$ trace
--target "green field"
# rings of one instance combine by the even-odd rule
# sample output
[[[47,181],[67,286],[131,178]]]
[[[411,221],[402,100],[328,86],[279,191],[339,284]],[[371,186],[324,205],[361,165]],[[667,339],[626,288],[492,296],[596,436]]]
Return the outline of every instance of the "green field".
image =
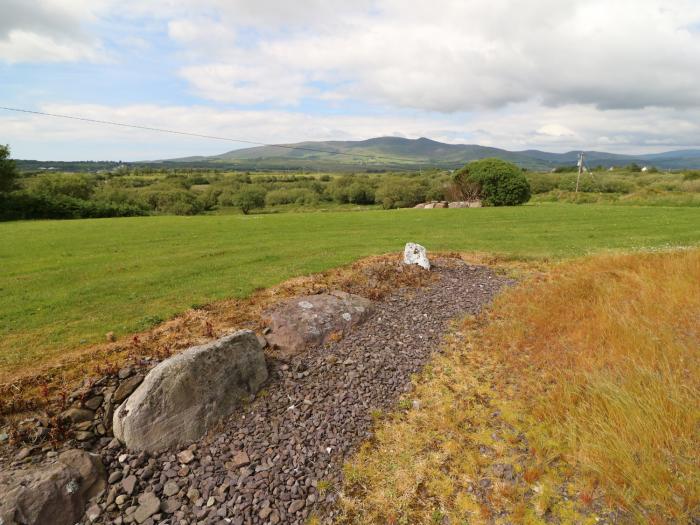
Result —
[[[400,210],[356,212],[178,217],[164,216],[110,219],[0,223],[0,379],[29,364],[56,357],[65,350],[101,341],[109,330],[121,335],[148,327],[192,306],[230,297],[242,297],[293,276],[312,273],[349,262],[366,255],[400,251],[407,240],[422,243],[430,250],[481,251],[523,257],[569,257],[607,249],[634,249],[700,244],[700,208],[594,206],[546,204],[509,208],[437,210]]]

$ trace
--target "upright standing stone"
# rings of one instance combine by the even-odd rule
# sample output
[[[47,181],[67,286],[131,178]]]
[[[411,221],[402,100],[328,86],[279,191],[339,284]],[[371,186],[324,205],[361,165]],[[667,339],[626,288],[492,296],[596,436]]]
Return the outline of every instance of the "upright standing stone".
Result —
[[[413,264],[418,265],[429,271],[431,266],[428,258],[426,249],[421,245],[413,243],[407,243],[404,250],[404,257],[403,262],[410,265]]]
[[[253,331],[243,330],[208,344],[190,348],[179,354],[164,361],[152,369],[140,385],[114,413],[113,426],[114,435],[130,449],[152,452],[185,445],[197,440],[220,421],[230,415],[243,399],[256,393],[268,376],[264,355],[260,344]]]

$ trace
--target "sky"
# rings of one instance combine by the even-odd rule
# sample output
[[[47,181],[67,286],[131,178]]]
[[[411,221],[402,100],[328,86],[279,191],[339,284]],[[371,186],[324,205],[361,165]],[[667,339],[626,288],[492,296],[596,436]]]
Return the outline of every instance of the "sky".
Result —
[[[624,153],[642,153],[700,147],[700,0],[315,0],[0,0],[0,106],[4,106],[268,143],[289,143],[311,140],[360,140],[379,136],[426,137],[443,142],[477,144],[514,150],[537,149],[559,152],[584,149]],[[15,158],[47,160],[146,160],[221,153],[247,144],[162,134],[0,110],[0,143],[9,144]]]

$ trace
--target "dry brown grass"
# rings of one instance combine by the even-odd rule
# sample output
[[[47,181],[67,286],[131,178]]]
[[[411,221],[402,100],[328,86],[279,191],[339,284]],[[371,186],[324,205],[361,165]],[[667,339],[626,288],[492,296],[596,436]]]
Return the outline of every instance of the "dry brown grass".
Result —
[[[131,335],[116,341],[65,352],[60,361],[42,362],[40,366],[26,368],[19,373],[0,376],[0,417],[13,419],[36,410],[60,405],[60,400],[82,383],[116,370],[127,363],[137,362],[147,356],[165,357],[196,344],[201,344],[235,330],[246,328],[260,330],[260,316],[263,311],[279,301],[292,296],[321,293],[331,290],[341,290],[373,299],[380,299],[396,288],[423,286],[436,277],[415,266],[405,266],[397,253],[366,258],[349,265],[318,274],[296,278],[274,287],[258,291],[248,298],[221,301],[192,309],[147,331]]]
[[[558,266],[547,276],[515,290],[498,300],[482,343],[497,353],[515,381],[521,398],[529,400],[527,411],[545,426],[537,446],[564,455],[595,483],[600,483],[610,498],[640,520],[656,523],[685,522],[693,512],[697,516],[700,503],[700,249],[665,253],[599,256]]]
[[[447,348],[417,380],[416,390],[400,405],[405,408],[380,422],[375,436],[346,467],[342,523],[595,523],[600,516],[617,523],[684,523],[699,516],[700,475],[700,249],[665,253],[600,256],[559,264],[501,295],[487,315],[464,322],[446,344]],[[510,465],[516,473],[514,481],[500,478],[495,465]],[[412,399],[420,400],[420,409],[410,409]],[[484,478],[490,482],[490,489],[481,489]]]

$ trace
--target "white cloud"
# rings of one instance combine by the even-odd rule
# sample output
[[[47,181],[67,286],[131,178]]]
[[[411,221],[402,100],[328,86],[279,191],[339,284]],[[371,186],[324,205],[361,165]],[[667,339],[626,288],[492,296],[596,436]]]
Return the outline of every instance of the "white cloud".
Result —
[[[252,40],[230,39],[213,51],[206,38],[188,40],[188,53],[195,53],[201,43],[200,61],[240,68],[241,63],[257,65],[237,80],[252,89],[260,89],[270,103],[276,101],[277,91],[266,89],[267,75],[259,75],[259,69],[271,70],[284,77],[338,84],[338,91],[346,96],[380,102],[386,105],[448,112],[500,107],[506,104],[537,100],[549,105],[585,103],[603,108],[692,107],[700,106],[700,91],[696,87],[700,81],[700,35],[687,27],[700,21],[700,4],[691,0],[595,0],[519,2],[515,0],[427,3],[416,0],[385,0],[366,6],[317,10],[319,2],[294,3],[296,16],[286,16],[262,2],[209,3],[222,23],[241,29],[253,29],[259,33]],[[210,91],[199,84],[197,93],[221,101],[221,88]],[[199,70],[183,69],[182,75],[194,83]],[[304,89],[294,91],[303,97]]]
[[[11,64],[21,62],[66,62],[83,60],[96,61],[102,58],[101,54],[91,45],[74,41],[64,41],[40,34],[18,30],[12,30],[7,36],[5,40],[0,40],[0,58]]]
[[[0,0],[0,60],[12,64],[22,62],[65,62],[85,60],[95,61],[104,59],[104,52],[98,37],[89,34],[83,27],[86,23],[95,22],[106,7],[105,2],[82,0],[39,0],[28,2],[24,0]]]

